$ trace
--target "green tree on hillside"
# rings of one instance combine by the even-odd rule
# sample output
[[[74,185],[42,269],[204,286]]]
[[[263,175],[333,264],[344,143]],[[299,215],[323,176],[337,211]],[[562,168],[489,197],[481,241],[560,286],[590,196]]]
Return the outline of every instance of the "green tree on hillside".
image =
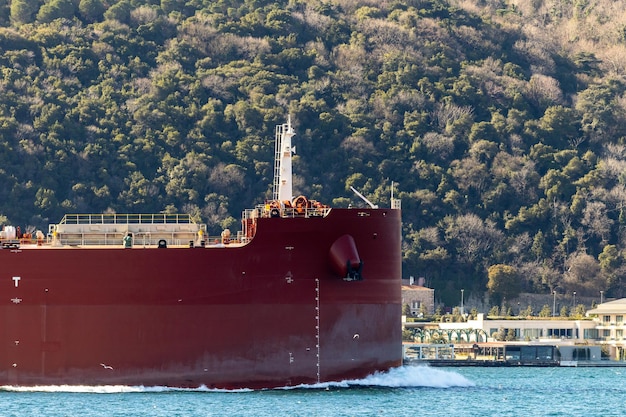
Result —
[[[105,7],[101,0],[80,0],[78,7],[79,12],[81,17],[87,22],[97,22],[102,18],[105,11]]]
[[[12,0],[10,8],[10,18],[13,23],[17,25],[29,23],[33,22],[35,14],[39,8],[39,0]]]
[[[488,279],[487,288],[491,297],[495,300],[501,300],[504,298],[511,300],[519,295],[521,288],[518,272],[513,266],[498,264],[497,265],[493,265],[488,268]]]
[[[40,22],[47,23],[51,22],[56,19],[64,18],[68,19],[72,17],[76,10],[76,6],[72,0],[50,0],[43,4],[36,15],[36,20]]]

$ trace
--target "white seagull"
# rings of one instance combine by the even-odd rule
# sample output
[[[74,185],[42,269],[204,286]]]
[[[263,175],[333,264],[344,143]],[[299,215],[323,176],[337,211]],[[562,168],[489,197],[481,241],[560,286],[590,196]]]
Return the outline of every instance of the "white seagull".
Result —
[[[111,366],[106,365],[103,363],[99,364],[105,369],[113,370],[114,368]]]

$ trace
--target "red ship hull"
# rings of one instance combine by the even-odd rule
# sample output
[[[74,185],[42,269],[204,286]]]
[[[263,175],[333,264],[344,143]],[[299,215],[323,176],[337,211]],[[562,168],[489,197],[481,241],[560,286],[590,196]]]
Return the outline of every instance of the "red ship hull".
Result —
[[[401,365],[401,242],[400,211],[388,209],[332,209],[327,216],[316,218],[258,218],[255,237],[248,243],[239,247],[151,248],[17,248],[0,250],[0,385],[132,385],[225,388],[266,388],[358,378]],[[362,280],[344,280],[333,269],[329,249],[347,233],[362,262]]]

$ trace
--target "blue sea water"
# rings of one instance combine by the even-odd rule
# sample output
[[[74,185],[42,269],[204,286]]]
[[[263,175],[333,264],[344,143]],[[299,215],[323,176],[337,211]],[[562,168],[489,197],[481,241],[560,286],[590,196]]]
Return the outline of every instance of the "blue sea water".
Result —
[[[523,367],[501,368],[435,368],[424,366],[407,366],[360,380],[291,388],[256,391],[247,390],[231,391],[169,389],[160,387],[44,387],[30,388],[2,387],[0,391],[0,416],[50,416],[58,417],[71,416],[118,417],[141,416],[221,416],[257,417],[262,416],[324,417],[395,416],[402,417],[443,416],[626,416],[626,368],[539,368]]]

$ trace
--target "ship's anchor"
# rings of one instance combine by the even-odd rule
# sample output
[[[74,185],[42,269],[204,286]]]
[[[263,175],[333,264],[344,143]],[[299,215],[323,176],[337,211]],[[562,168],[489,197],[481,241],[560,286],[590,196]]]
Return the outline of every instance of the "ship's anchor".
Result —
[[[362,274],[361,276],[363,265],[363,261],[359,261],[359,265],[358,268],[354,268],[352,264],[351,260],[348,260],[346,266],[347,274],[344,280],[349,281],[355,281],[355,280],[359,281],[363,279]]]
[[[347,281],[359,281],[363,279],[362,273],[363,263],[359,255],[354,238],[350,234],[345,234],[334,241],[329,250],[329,256],[330,266],[337,276]]]

